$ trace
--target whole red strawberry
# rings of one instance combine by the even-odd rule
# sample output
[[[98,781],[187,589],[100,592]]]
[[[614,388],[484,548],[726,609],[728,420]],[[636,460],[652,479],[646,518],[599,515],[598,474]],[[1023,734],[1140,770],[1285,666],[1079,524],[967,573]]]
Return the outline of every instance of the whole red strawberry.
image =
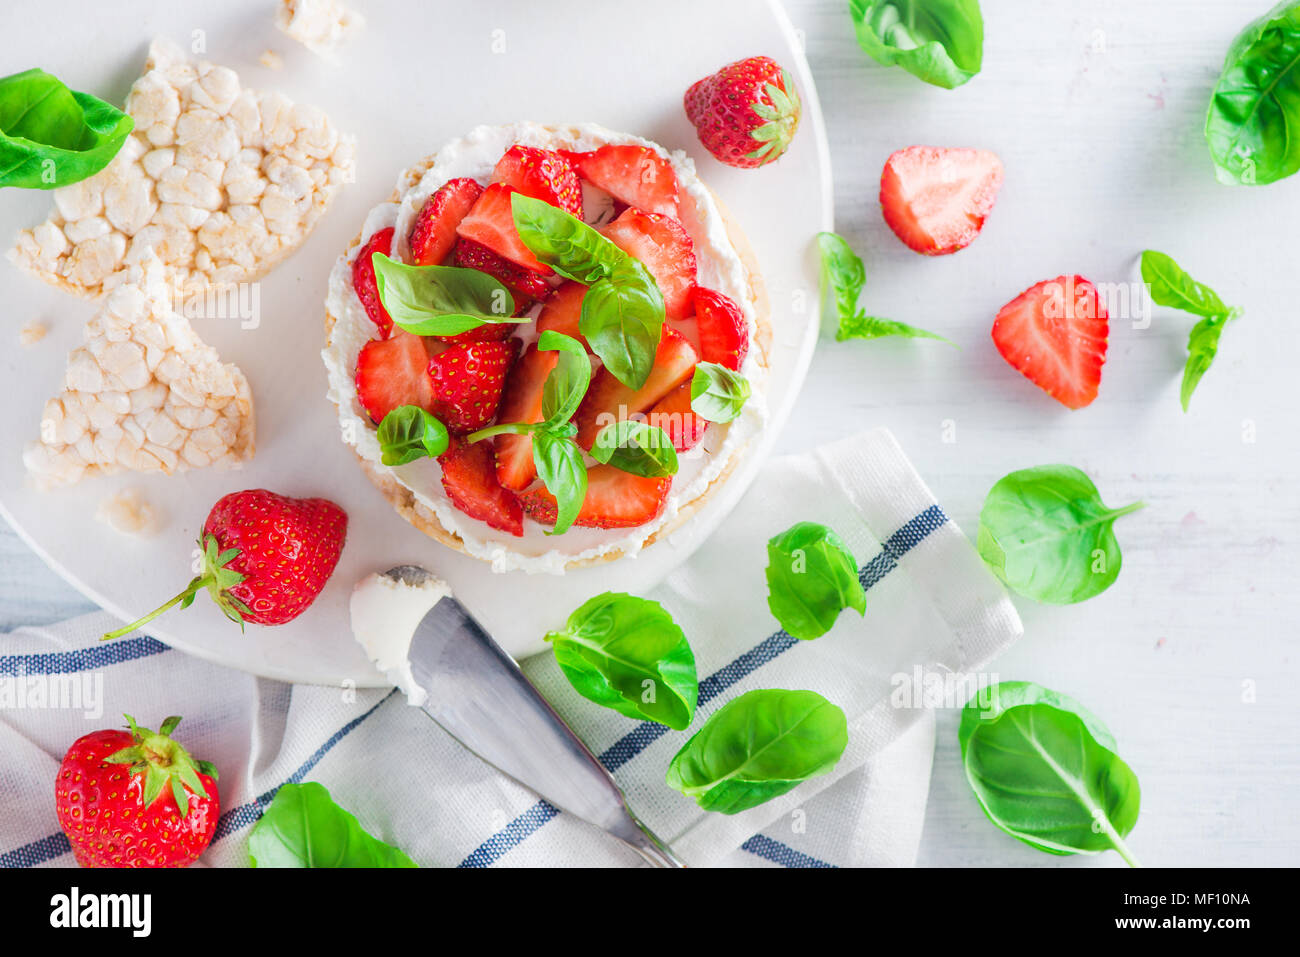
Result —
[[[717,72],[694,83],[684,95],[685,110],[703,145],[721,162],[740,168],[755,168],[774,161],[784,153],[797,129],[801,113],[800,99],[790,74],[769,57],[752,57],[725,66]]]
[[[298,616],[316,599],[337,564],[346,536],[347,514],[333,502],[319,498],[293,499],[261,488],[227,494],[212,507],[199,540],[201,571],[180,594],[136,622],[106,634],[105,639],[115,638],[141,627],[175,605],[188,608],[200,590],[206,589],[224,614],[243,628],[245,622],[264,625],[283,624]]]
[[[131,716],[125,715],[130,730],[100,730],[81,737],[66,751],[55,781],[55,808],[61,828],[69,840],[77,863],[83,867],[184,867],[193,863],[209,845],[220,815],[216,768],[206,761],[197,761],[170,736],[181,719],[169,716],[157,732],[139,727]]]

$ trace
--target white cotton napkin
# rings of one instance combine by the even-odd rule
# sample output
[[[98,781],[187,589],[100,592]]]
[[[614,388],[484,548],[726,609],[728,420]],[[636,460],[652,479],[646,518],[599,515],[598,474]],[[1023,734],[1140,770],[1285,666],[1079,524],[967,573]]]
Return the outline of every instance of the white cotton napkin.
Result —
[[[696,866],[909,866],[915,860],[925,808],[934,738],[934,714],[898,692],[918,674],[974,672],[1014,641],[1023,630],[1009,599],[958,528],[945,516],[890,434],[877,429],[803,455],[772,460],[722,528],[650,596],[669,609],[694,646],[701,689],[696,719],[685,733],[634,721],[580,698],[547,654],[527,660],[524,670],[616,777],[636,814],[688,864]],[[122,711],[153,727],[168,714],[184,715],[178,736],[196,757],[214,761],[221,772],[222,820],[204,863],[222,866],[247,864],[247,832],[284,782],[318,780],[374,834],[401,847],[425,866],[627,866],[642,863],[630,849],[556,809],[478,760],[394,692],[296,686],[255,678],[183,655],[145,636],[100,644],[109,616],[91,615],[47,628],[19,629],[0,646],[0,681],[20,673],[29,687],[81,692],[80,708],[0,705],[0,802],[0,866],[71,865],[72,858],[53,811],[53,775],[68,743],[92,729],[117,726]],[[708,814],[663,782],[669,760],[712,712],[735,696],[756,688],[812,689],[842,707],[849,721],[849,746],[835,769],[766,804],[735,815]],[[828,635],[799,642],[782,633],[766,606],[766,540],[800,520],[823,522],[841,535],[859,562],[868,592],[865,619],[846,611]]]

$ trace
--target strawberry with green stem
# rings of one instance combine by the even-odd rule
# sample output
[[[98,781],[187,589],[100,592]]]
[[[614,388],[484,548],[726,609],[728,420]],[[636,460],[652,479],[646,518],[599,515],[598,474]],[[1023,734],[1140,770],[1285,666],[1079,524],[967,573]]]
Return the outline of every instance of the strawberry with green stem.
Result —
[[[212,507],[200,538],[200,570],[183,591],[141,619],[103,635],[104,639],[116,638],[138,629],[173,607],[188,607],[199,592],[206,589],[221,611],[243,629],[245,621],[264,625],[282,624],[298,616],[316,599],[337,564],[346,536],[347,514],[333,502],[319,498],[293,499],[261,488],[227,494]]]
[[[684,96],[685,110],[703,145],[721,162],[738,168],[755,168],[774,161],[784,153],[797,130],[801,114],[801,104],[792,76],[769,57],[752,57],[728,65],[693,84]]]

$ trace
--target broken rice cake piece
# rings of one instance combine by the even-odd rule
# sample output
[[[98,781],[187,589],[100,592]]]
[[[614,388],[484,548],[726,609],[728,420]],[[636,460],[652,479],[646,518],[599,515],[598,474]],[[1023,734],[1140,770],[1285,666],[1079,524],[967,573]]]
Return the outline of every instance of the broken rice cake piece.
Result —
[[[158,39],[151,46],[144,73],[133,85],[125,105],[136,126],[116,158],[96,176],[54,191],[55,210],[46,222],[20,233],[8,256],[14,263],[46,281],[78,295],[95,297],[121,284],[128,269],[154,251],[188,295],[262,276],[303,242],[343,184],[353,178],[354,140],[340,134],[326,115],[315,107],[293,103],[281,94],[245,89],[232,70],[205,62],[191,63],[176,44]]]
[[[318,55],[332,60],[336,51],[349,35],[364,24],[364,18],[345,7],[341,0],[281,0],[276,19],[276,27]]]
[[[85,477],[125,470],[170,473],[209,466],[235,468],[254,455],[253,400],[245,377],[235,365],[222,363],[214,349],[200,340],[187,319],[172,308],[173,287],[164,279],[165,271],[154,262],[148,270],[134,267],[127,278],[113,289],[84,330],[84,344],[69,354],[63,393],[45,403],[40,425],[40,438],[24,450],[24,462],[38,487],[70,485]]]

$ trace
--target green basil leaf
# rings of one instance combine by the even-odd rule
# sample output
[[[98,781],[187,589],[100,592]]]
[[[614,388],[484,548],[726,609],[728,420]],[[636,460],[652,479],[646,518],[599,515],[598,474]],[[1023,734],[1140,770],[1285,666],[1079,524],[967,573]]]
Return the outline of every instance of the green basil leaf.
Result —
[[[844,541],[830,528],[811,522],[800,522],[770,540],[767,547],[768,561],[766,572],[769,608],[784,630],[793,637],[804,640],[814,639],[828,632],[844,609],[852,608],[864,616],[866,607],[865,590],[860,581],[857,562]]]
[[[409,332],[419,335],[456,335],[487,323],[524,322],[529,320],[513,316],[517,306],[509,289],[494,277],[475,269],[437,265],[415,266],[401,263],[379,252],[372,256],[380,299],[396,325]]]
[[[818,238],[821,266],[821,291],[824,310],[833,311],[837,323],[836,340],[868,339],[892,336],[934,339],[955,345],[943,336],[897,321],[874,317],[856,307],[865,283],[865,269],[863,263],[843,237],[831,232],[820,232]]]
[[[694,370],[691,392],[691,407],[694,412],[710,422],[728,423],[738,417],[751,394],[751,388],[747,379],[739,373],[717,363],[699,362]]]
[[[535,463],[540,479],[557,501],[557,516],[554,528],[545,534],[551,535],[562,534],[569,529],[579,513],[586,496],[588,477],[582,451],[570,436],[546,431],[536,431],[533,435],[533,451]]]
[[[325,787],[315,782],[285,784],[279,789],[269,807],[252,828],[249,838],[249,852],[253,867],[274,868],[413,868],[418,866],[401,850],[374,837],[365,831],[353,815],[336,804]]]
[[[864,264],[844,238],[832,232],[820,232],[818,238],[823,308],[829,309],[833,301],[834,312],[840,324],[856,313],[856,306],[866,281]]]
[[[981,690],[963,707],[958,734],[967,780],[989,819],[1004,832],[1040,850],[1055,854],[1095,853],[1114,848],[1131,866],[1138,864],[1124,841],[1137,822],[1140,805],[1140,788],[1136,775],[1118,755],[1113,737],[1103,724],[1070,698],[1029,682],[1004,682]]]
[[[754,690],[735,698],[716,711],[672,759],[665,778],[669,786],[694,799],[704,810],[732,814],[749,809],[790,791],[804,781],[832,770],[847,747],[847,722],[842,710],[815,692],[794,690]]]
[[[552,330],[546,330],[540,336],[537,343],[539,350],[559,351],[557,365],[548,375],[544,384],[542,413],[544,428],[552,431],[572,419],[586,392],[592,376],[591,363],[585,348],[574,338]]]
[[[1216,355],[1223,329],[1228,322],[1239,317],[1242,313],[1237,309],[1232,309],[1225,315],[1213,316],[1203,319],[1194,326],[1189,335],[1188,354],[1180,390],[1180,402],[1185,413],[1188,409],[1190,399],[1199,382],[1212,363]]]
[[[1205,136],[1219,181],[1231,185],[1263,185],[1288,177],[1300,169],[1300,1],[1286,0],[1244,28],[1229,47],[1222,72],[1211,95],[1205,127]]]
[[[960,86],[979,73],[982,64],[983,22],[978,0],[850,0],[850,9],[859,45],[879,63],[886,66],[897,65],[928,83],[948,89]]]
[[[627,257],[616,265],[609,277],[596,282],[583,297],[578,328],[593,351],[616,378],[630,388],[639,389],[645,382],[653,368],[665,318],[665,308],[661,293],[653,277],[640,261]]]
[[[1122,555],[1112,527],[1115,519],[1145,506],[1141,501],[1115,510],[1104,505],[1093,482],[1079,469],[1066,465],[1048,465],[1013,472],[999,480],[990,491],[981,510],[977,546],[980,555],[1004,583],[1015,592],[1041,602],[1055,604],[1074,603],[1095,596],[1110,586],[1120,573]]]
[[[1145,250],[1141,257],[1141,276],[1148,287],[1153,301],[1158,305],[1174,308],[1200,316],[1209,317],[1225,315],[1229,310],[1215,291],[1194,279],[1169,256],[1155,250]]]
[[[124,112],[89,94],[69,90],[60,80],[38,68],[0,79],[0,187],[51,189],[82,181],[105,167],[116,156],[133,128],[133,120]]]
[[[377,436],[381,449],[381,462],[386,466],[403,465],[427,457],[436,458],[447,450],[449,442],[448,430],[441,421],[419,406],[406,405],[395,408],[384,417],[377,429]]]
[[[588,601],[570,615],[565,630],[546,634],[545,639],[553,645],[557,663],[576,691],[588,699],[631,718],[656,722],[678,730],[686,729],[692,720],[699,692],[693,652],[682,630],[658,602],[622,593],[607,592]]]
[[[616,266],[629,257],[617,245],[593,228],[567,212],[547,202],[516,192],[511,197],[513,220],[520,239],[540,261],[562,276],[589,286],[612,275]]]
[[[662,429],[639,420],[629,419],[620,421],[600,431],[591,450],[592,455],[598,462],[611,465],[625,472],[644,477],[663,477],[675,475],[678,470],[678,458],[672,441]]]
[[[956,346],[944,336],[897,321],[869,316],[861,310],[847,320],[841,320],[836,337],[839,342],[851,339],[871,339],[885,337],[899,337],[932,339]]]

